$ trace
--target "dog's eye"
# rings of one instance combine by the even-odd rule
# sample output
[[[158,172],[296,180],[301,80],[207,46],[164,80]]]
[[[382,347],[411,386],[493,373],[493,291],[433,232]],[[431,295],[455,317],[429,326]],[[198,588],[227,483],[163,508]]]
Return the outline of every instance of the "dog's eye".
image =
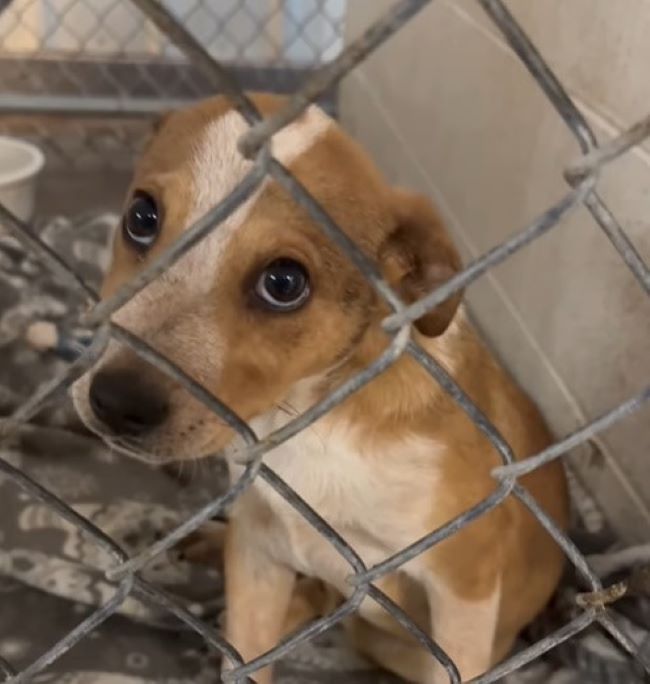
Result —
[[[309,296],[310,292],[309,278],[306,269],[299,263],[291,259],[283,258],[271,262],[260,275],[256,284],[255,293],[259,300],[267,307],[275,311],[288,311],[295,310],[305,302]]]
[[[145,192],[136,192],[128,208],[123,221],[123,234],[126,241],[139,250],[147,250],[153,243],[159,234],[159,213],[155,200]]]

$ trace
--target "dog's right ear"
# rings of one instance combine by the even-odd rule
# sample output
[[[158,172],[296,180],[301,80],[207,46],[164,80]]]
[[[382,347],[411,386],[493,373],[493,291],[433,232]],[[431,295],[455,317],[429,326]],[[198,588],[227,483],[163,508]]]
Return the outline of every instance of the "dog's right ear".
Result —
[[[154,116],[150,121],[150,127],[146,135],[142,151],[143,154],[148,151],[155,138],[171,117],[173,113],[173,109],[168,111],[162,112]]]
[[[170,110],[161,113],[154,117],[152,122],[152,126],[151,131],[155,136],[169,119],[174,111]]]

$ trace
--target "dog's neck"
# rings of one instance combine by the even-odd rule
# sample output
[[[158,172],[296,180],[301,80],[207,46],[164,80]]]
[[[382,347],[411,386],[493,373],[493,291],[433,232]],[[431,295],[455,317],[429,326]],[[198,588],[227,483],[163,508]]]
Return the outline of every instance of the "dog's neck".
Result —
[[[434,379],[405,352],[397,361],[345,400],[332,411],[327,420],[343,420],[383,437],[390,434],[419,432],[419,426],[425,423],[429,431],[436,418],[448,420],[451,413],[457,413],[453,401]],[[437,338],[426,338],[414,332],[414,340],[434,357],[447,373],[456,379],[468,392],[481,393],[476,384],[481,379],[473,377],[472,368],[485,354],[484,348],[475,334],[464,313],[460,311],[446,332]],[[372,364],[388,348],[385,334],[373,330],[364,338],[350,358],[324,377],[311,379],[298,384],[287,398],[287,404],[302,411],[329,395],[332,391]]]

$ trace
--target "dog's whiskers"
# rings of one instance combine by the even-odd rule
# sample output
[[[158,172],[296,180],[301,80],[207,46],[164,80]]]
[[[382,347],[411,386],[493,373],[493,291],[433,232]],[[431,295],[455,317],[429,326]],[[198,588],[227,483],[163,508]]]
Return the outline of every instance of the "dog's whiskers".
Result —
[[[150,462],[154,461],[157,455],[155,451],[149,451],[145,450],[137,439],[120,437],[113,436],[104,440],[110,448],[113,453],[120,453]]]

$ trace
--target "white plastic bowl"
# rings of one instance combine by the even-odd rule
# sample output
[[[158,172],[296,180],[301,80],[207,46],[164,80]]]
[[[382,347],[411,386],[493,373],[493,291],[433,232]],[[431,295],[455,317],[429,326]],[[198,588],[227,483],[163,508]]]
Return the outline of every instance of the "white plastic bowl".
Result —
[[[43,167],[45,159],[43,154],[39,148],[25,141],[0,135],[0,202],[19,218],[24,221],[29,221],[33,218],[36,186],[37,178]]]

